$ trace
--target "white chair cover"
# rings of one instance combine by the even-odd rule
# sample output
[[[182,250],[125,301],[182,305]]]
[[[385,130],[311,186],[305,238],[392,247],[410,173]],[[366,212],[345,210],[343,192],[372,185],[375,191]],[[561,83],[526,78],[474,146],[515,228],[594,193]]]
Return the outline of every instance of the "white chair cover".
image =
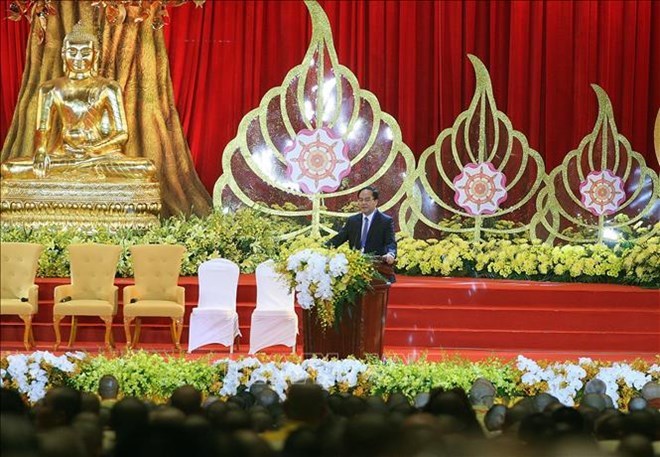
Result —
[[[296,339],[298,332],[298,318],[294,309],[294,295],[282,278],[274,269],[274,263],[271,259],[257,266],[256,272],[257,294],[256,308],[251,317],[250,340],[250,349],[248,353],[252,354],[266,347],[281,344],[292,348],[295,353]]]
[[[236,305],[238,282],[240,271],[238,265],[226,259],[213,259],[201,264],[198,269],[199,291],[199,299],[198,306],[192,310],[190,321],[188,353],[204,345],[215,343],[229,346],[232,353],[235,337],[241,335],[239,328],[238,317],[236,310]]]

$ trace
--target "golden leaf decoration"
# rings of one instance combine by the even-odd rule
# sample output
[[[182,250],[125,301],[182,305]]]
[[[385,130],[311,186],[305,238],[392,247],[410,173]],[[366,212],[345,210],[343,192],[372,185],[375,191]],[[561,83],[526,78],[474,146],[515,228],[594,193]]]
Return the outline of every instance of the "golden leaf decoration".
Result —
[[[206,0],[91,0],[90,5],[104,11],[106,20],[111,24],[119,24],[124,22],[127,16],[127,8],[135,7],[137,11],[133,21],[139,23],[152,18],[152,28],[157,30],[169,24],[169,19],[168,7],[177,7],[191,2],[197,7],[202,7]],[[52,3],[56,0],[14,0],[9,4],[8,11],[10,20],[18,21],[24,18],[30,22],[36,17],[39,21],[39,42],[44,43],[47,17],[51,15],[56,15],[57,11]]]
[[[657,233],[660,214],[660,188],[658,174],[646,166],[643,156],[634,151],[626,138],[618,133],[610,100],[603,88],[593,84],[598,102],[599,112],[592,132],[583,138],[578,147],[567,154],[563,161],[549,176],[548,185],[539,195],[537,203],[538,214],[535,218],[536,235],[552,242],[598,242],[619,240],[625,231],[625,239],[645,238]]]
[[[22,1],[16,0],[11,2],[8,7],[8,20],[18,21],[24,18],[32,23],[33,19],[37,18],[37,31],[38,41],[41,45],[44,41],[46,36],[46,28],[48,16],[57,14],[52,2],[54,0],[28,0]]]
[[[476,56],[468,55],[475,71],[476,79],[475,93],[468,108],[457,117],[452,127],[442,131],[434,144],[421,154],[415,175],[416,182],[411,194],[411,212],[408,222],[408,229],[420,237],[436,237],[443,233],[463,233],[477,240],[490,233],[511,234],[528,232],[534,210],[535,197],[541,187],[546,176],[544,163],[540,155],[528,145],[526,137],[520,132],[515,130],[507,116],[496,108],[490,76],[485,66]]]
[[[359,87],[356,77],[349,69],[339,64],[332,38],[330,24],[324,11],[314,0],[305,3],[312,19],[313,32],[308,50],[301,64],[291,69],[280,86],[269,90],[264,96],[259,106],[242,118],[236,137],[226,146],[222,157],[223,173],[216,183],[214,191],[214,205],[226,211],[234,211],[242,207],[251,207],[265,213],[285,217],[311,219],[311,224],[289,235],[307,231],[332,233],[333,229],[325,217],[347,217],[356,194],[363,186],[374,185],[380,189],[379,203],[382,210],[391,212],[396,220],[405,210],[406,206],[402,204],[414,170],[414,158],[411,151],[403,142],[399,126],[391,116],[381,111],[377,98],[370,92]],[[303,132],[319,136],[321,131],[345,145],[346,158],[350,163],[350,171],[346,176],[334,177],[336,186],[308,191],[290,171],[291,158],[287,163],[287,153]]]

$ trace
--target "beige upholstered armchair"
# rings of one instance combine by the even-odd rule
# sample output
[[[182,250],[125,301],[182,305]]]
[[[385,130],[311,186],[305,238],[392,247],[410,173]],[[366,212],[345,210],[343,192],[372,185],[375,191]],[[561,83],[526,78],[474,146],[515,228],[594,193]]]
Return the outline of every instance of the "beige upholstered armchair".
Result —
[[[171,335],[176,348],[179,349],[179,345],[183,326],[183,318],[185,306],[185,289],[177,285],[182,261],[185,250],[184,246],[174,245],[138,245],[130,248],[133,263],[135,279],[135,285],[125,287],[123,293],[123,304],[124,326],[128,347],[138,343],[140,334],[141,317],[167,317],[171,319]],[[135,336],[131,337],[130,325],[135,319]]]
[[[0,315],[18,315],[24,323],[24,344],[27,351],[34,343],[32,328],[32,319],[38,310],[38,286],[34,282],[38,266],[38,261],[43,248],[41,244],[27,243],[0,243]]]
[[[105,345],[109,348],[113,346],[112,327],[112,320],[117,311],[118,293],[118,287],[114,285],[118,261],[122,250],[120,246],[97,244],[77,244],[69,246],[71,273],[71,284],[55,287],[54,295],[53,321],[56,339],[55,348],[59,347],[61,340],[59,323],[66,316],[72,316],[69,346],[76,340],[77,316],[99,316],[105,324]]]

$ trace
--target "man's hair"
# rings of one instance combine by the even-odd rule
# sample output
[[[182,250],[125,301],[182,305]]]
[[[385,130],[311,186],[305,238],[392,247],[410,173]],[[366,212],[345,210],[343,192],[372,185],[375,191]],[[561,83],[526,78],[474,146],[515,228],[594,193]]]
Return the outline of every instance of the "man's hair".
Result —
[[[320,422],[326,414],[327,404],[322,388],[318,385],[314,384],[294,384],[289,387],[287,397],[284,403],[285,413],[289,419],[310,423]]]
[[[496,390],[493,384],[488,380],[484,378],[478,378],[473,384],[469,392],[469,398],[470,402],[473,406],[482,405],[489,408],[493,405],[494,397],[496,393]]]
[[[506,406],[499,404],[492,406],[487,412],[484,418],[484,424],[487,429],[492,432],[495,431],[501,431],[504,425],[506,416],[507,410]]]
[[[171,396],[170,401],[172,406],[182,411],[185,415],[189,415],[199,413],[201,410],[202,397],[201,392],[191,385],[186,385],[176,388]]]
[[[44,398],[51,410],[56,415],[59,422],[57,425],[70,425],[76,415],[80,413],[82,404],[81,396],[79,392],[69,387],[62,386],[51,389]]]
[[[376,200],[378,200],[379,196],[379,192],[376,187],[372,186],[368,186],[361,188],[358,192],[358,198],[362,191],[367,190],[371,191],[373,199]]]
[[[98,390],[99,396],[103,399],[113,399],[117,398],[119,389],[119,385],[118,380],[114,376],[110,374],[106,374],[101,377],[99,381],[99,386]]]
[[[17,390],[2,387],[0,390],[0,412],[4,414],[10,414],[22,416],[26,416],[28,412],[28,408]]]

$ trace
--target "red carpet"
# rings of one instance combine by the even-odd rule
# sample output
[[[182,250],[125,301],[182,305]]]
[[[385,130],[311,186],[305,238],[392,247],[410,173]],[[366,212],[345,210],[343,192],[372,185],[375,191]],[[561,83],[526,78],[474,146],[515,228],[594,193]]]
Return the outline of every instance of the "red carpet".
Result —
[[[446,278],[406,277],[400,275],[391,290],[385,338],[385,354],[416,358],[425,353],[430,359],[456,354],[477,360],[493,356],[509,358],[521,353],[535,358],[566,359],[584,356],[610,360],[628,359],[642,357],[649,360],[660,353],[660,291],[615,285],[549,283]],[[33,325],[38,349],[51,349],[54,341],[52,322],[53,287],[67,283],[67,279],[50,278],[37,280],[40,287],[40,308]],[[238,306],[240,326],[243,334],[239,355],[248,350],[250,316],[257,296],[254,275],[242,275],[239,283]],[[147,350],[166,351],[171,349],[168,320],[153,320],[144,322],[140,346]],[[98,318],[81,318],[75,349],[95,350],[103,344],[103,326]],[[1,350],[22,350],[22,322],[11,316],[3,316],[0,328]],[[192,308],[197,304],[197,277],[180,279],[180,284],[186,287],[186,324]],[[114,324],[114,336],[120,348],[124,338],[120,305]],[[212,346],[201,352],[228,353],[220,346]],[[68,335],[69,319],[62,324],[64,343]],[[185,349],[189,329],[185,326],[182,342]],[[117,284],[121,287],[132,282],[128,279],[118,279]],[[274,348],[272,352],[287,353],[287,348]],[[302,352],[302,337],[297,352]]]

